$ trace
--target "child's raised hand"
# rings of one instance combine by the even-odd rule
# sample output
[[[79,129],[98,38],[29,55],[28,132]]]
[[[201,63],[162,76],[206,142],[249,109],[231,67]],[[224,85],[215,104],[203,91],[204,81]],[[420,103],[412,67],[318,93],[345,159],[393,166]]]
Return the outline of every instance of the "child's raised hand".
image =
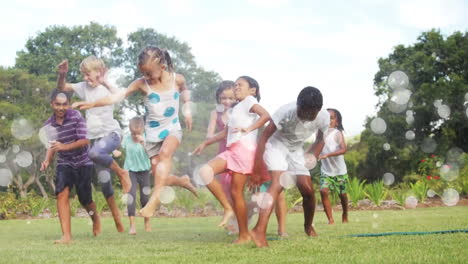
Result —
[[[116,150],[112,151],[113,158],[114,157],[116,157],[117,158],[121,156],[122,152],[118,150]]]
[[[67,73],[68,71],[68,60],[63,60],[58,66],[58,71],[60,74]]]
[[[93,103],[84,102],[86,101],[82,101],[80,102],[76,102],[72,104],[72,108],[81,110],[85,110],[95,107],[91,104]]]
[[[192,154],[196,154],[197,155],[201,154],[201,153],[206,146],[206,144],[204,143],[200,144],[192,153]]]
[[[108,69],[104,67],[105,68],[102,68],[99,75],[97,76],[97,80],[100,84],[105,85],[107,81],[107,77]]]

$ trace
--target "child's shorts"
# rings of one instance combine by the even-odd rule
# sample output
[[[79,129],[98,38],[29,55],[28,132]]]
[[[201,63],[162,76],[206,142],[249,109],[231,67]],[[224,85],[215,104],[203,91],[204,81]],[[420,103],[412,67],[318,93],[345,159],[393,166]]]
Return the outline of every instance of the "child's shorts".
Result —
[[[346,194],[348,175],[346,174],[334,176],[329,176],[325,174],[322,172],[319,179],[320,183],[320,189],[324,189],[327,188],[332,191],[339,191],[339,194]]]
[[[159,154],[159,153],[164,141],[156,142],[151,142],[145,141],[145,146],[144,146],[147,153],[150,158]],[[180,130],[172,130],[174,131],[170,131],[168,136],[175,136],[178,140],[180,145],[182,138],[182,131]]]
[[[237,141],[239,142],[232,143],[224,152],[220,153],[217,157],[222,159],[227,162],[227,169],[234,172],[245,174],[251,174],[253,170],[256,148],[256,144],[252,144],[249,142]]]
[[[309,170],[305,166],[304,150],[300,148],[296,151],[290,151],[283,143],[279,141],[274,138],[270,138],[266,144],[265,151],[263,157],[269,171],[288,171],[292,172],[297,175],[303,175],[310,176]]]
[[[78,196],[80,203],[84,206],[89,205],[92,201],[92,193],[91,182],[92,174],[94,170],[92,165],[86,166],[82,166],[75,168],[71,166],[67,165],[57,165],[56,170],[55,187],[56,185],[55,194],[57,195],[63,191],[67,186],[71,192],[73,186],[76,186],[76,192]]]

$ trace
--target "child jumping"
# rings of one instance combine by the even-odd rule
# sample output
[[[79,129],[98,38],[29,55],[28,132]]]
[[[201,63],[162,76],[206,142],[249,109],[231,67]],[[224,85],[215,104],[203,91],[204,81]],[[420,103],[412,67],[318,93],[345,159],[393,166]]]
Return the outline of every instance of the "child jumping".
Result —
[[[151,170],[154,177],[155,187],[153,192],[146,206],[140,210],[140,214],[144,217],[151,217],[158,206],[160,194],[164,187],[170,185],[184,187],[196,195],[196,188],[191,184],[189,176],[178,177],[170,174],[172,166],[172,158],[182,139],[182,131],[178,116],[180,98],[187,107],[191,103],[188,89],[183,76],[174,72],[172,61],[168,52],[159,48],[150,46],[145,48],[139,55],[138,60],[138,67],[143,77],[132,82],[127,89],[122,97],[109,96],[97,101],[91,102],[82,102],[76,103],[72,106],[82,109],[98,108],[104,106],[113,104],[127,97],[136,92],[141,92],[144,96],[144,102],[146,110],[145,119],[145,128],[146,134],[145,149],[151,160]],[[186,128],[191,132],[192,124],[192,118],[189,108],[184,113]]]
[[[51,95],[51,107],[53,111],[53,115],[45,122],[44,126],[50,126],[56,133],[57,137],[48,149],[45,160],[42,162],[40,170],[45,171],[54,158],[55,153],[58,153],[57,162],[55,184],[55,193],[57,197],[57,206],[62,232],[62,238],[54,242],[58,244],[69,243],[72,241],[71,228],[71,217],[69,199],[69,194],[73,187],[76,186],[76,190],[80,203],[87,211],[93,222],[93,233],[96,237],[101,231],[100,219],[96,210],[96,206],[92,199],[91,183],[91,179],[93,168],[93,163],[88,156],[88,147],[89,141],[86,137],[86,122],[79,112],[75,110],[69,109],[70,95],[55,89]]]
[[[267,247],[266,232],[269,219],[274,205],[278,198],[279,193],[284,189],[280,184],[280,176],[287,171],[291,171],[297,175],[296,184],[303,198],[304,222],[304,230],[307,236],[315,236],[317,235],[312,225],[315,208],[315,197],[311,178],[305,162],[303,146],[304,141],[317,131],[317,136],[315,142],[307,152],[313,151],[316,158],[324,146],[323,135],[327,130],[329,125],[329,115],[327,111],[321,110],[322,106],[322,95],[318,89],[310,86],[302,89],[297,98],[296,102],[290,103],[279,108],[272,117],[272,121],[268,125],[263,132],[258,143],[257,150],[255,157],[255,166],[252,181],[252,185],[259,185],[261,172],[267,169],[270,173],[273,181],[267,191],[273,202],[265,208],[260,210],[258,222],[251,232],[251,236],[258,247]]]
[[[257,144],[257,130],[265,124],[270,118],[268,113],[258,102],[260,98],[259,86],[256,80],[247,76],[241,76],[236,81],[234,92],[236,98],[239,102],[232,110],[228,123],[224,130],[213,137],[208,139],[200,145],[194,151],[195,154],[200,154],[205,147],[222,139],[227,137],[226,150],[200,168],[199,174],[206,184],[208,188],[220,202],[224,209],[224,217],[218,226],[224,226],[235,213],[239,228],[239,233],[238,238],[232,243],[246,243],[251,240],[247,224],[247,209],[243,194],[245,184],[249,176],[253,171],[253,164],[255,152]],[[231,193],[233,201],[233,208],[231,205],[221,186],[213,176],[228,171],[232,173]]]
[[[342,116],[338,110],[329,108],[328,110],[330,117],[330,123],[329,128],[325,136],[325,145],[319,157],[321,161],[320,190],[321,197],[324,208],[329,224],[334,224],[334,221],[330,201],[328,195],[329,191],[338,191],[342,207],[342,223],[348,223],[348,200],[346,192],[346,188],[348,177],[346,164],[344,159],[344,155],[347,150],[343,134]]]
[[[89,152],[90,159],[94,162],[97,176],[100,182],[102,192],[108,204],[113,216],[118,232],[123,232],[124,228],[120,218],[120,213],[114,197],[114,192],[109,169],[116,173],[120,180],[122,186],[123,192],[127,193],[131,187],[131,183],[128,171],[121,168],[116,161],[112,158],[111,153],[120,146],[121,138],[121,130],[118,122],[113,117],[114,106],[110,105],[92,109],[86,110],[86,116],[88,131],[87,138],[91,140],[92,146]],[[58,89],[62,91],[71,92],[75,92],[78,97],[86,102],[91,103],[112,94],[119,94],[119,89],[110,85],[105,78],[106,68],[102,60],[94,56],[89,56],[82,61],[80,65],[80,70],[84,80],[85,81],[72,84],[65,81],[68,70],[68,62],[66,60],[59,64],[58,69],[59,74],[58,81]]]

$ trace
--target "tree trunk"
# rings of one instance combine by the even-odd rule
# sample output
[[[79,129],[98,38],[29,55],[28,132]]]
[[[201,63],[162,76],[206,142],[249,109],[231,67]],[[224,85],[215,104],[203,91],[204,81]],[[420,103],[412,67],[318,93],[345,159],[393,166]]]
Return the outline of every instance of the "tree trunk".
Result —
[[[45,189],[40,181],[40,177],[35,174],[36,175],[35,177],[35,181],[39,188],[43,197],[44,198],[48,198],[48,195],[46,191],[45,190]]]

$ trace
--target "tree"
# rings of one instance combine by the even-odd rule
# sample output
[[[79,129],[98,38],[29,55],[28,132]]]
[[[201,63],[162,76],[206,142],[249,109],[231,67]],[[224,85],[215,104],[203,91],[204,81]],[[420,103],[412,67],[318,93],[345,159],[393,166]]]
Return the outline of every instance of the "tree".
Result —
[[[30,73],[37,75],[46,75],[51,82],[57,79],[56,66],[64,59],[68,59],[70,67],[69,73],[67,77],[69,82],[77,82],[82,79],[80,77],[79,65],[84,58],[90,55],[94,55],[104,60],[109,67],[119,66],[122,62],[122,55],[123,51],[121,39],[117,37],[117,31],[115,27],[100,24],[92,22],[88,25],[82,26],[75,26],[70,28],[56,25],[46,28],[44,32],[39,32],[37,36],[28,40],[25,46],[25,50],[17,52],[16,64],[16,68],[26,69]]]
[[[49,82],[45,76],[37,76],[18,69],[8,69],[0,67],[0,111],[0,154],[3,162],[0,166],[9,169],[13,175],[13,184],[16,188],[21,196],[24,197],[31,186],[35,185],[43,196],[47,198],[47,190],[50,189],[54,190],[54,186],[52,174],[50,171],[43,173],[39,171],[40,164],[43,160],[46,148],[40,142],[38,133],[43,123],[51,114],[49,99],[49,95],[56,82]],[[45,179],[50,187],[44,187],[40,179]]]
[[[419,160],[431,154],[446,156],[447,151],[454,146],[468,152],[468,126],[466,109],[468,98],[464,95],[468,93],[468,33],[456,32],[446,38],[441,35],[439,31],[432,30],[421,34],[418,38],[418,42],[411,46],[400,45],[395,47],[393,52],[386,58],[379,58],[379,71],[375,74],[374,83],[375,95],[379,97],[378,110],[377,116],[383,119],[387,125],[384,134],[374,133],[371,128],[374,118],[368,118],[366,122],[366,129],[362,134],[362,144],[367,144],[369,151],[366,160],[361,167],[361,173],[363,177],[372,180],[379,179],[386,171],[392,171],[399,181],[404,175],[416,170]],[[379,126],[375,121],[374,128]]]

